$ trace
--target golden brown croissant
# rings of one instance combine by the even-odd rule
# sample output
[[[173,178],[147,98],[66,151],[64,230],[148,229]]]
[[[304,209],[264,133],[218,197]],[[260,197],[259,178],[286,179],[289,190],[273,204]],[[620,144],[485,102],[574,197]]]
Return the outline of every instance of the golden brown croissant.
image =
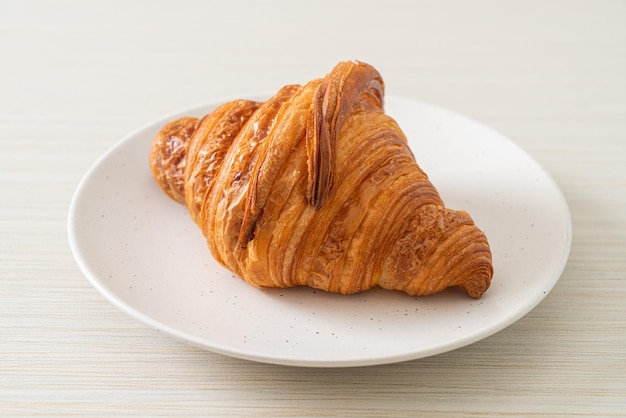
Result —
[[[170,197],[186,205],[195,223],[201,228],[215,259],[250,284],[263,288],[307,286],[350,295],[376,286],[403,291],[411,295],[428,295],[456,285],[472,297],[479,298],[489,287],[493,271],[489,243],[467,213],[446,209],[436,190],[415,161],[403,133],[394,120],[383,113],[384,84],[381,76],[372,66],[358,62],[341,62],[324,78],[311,81],[303,86],[287,85],[266,102],[239,100],[226,103],[201,119],[185,117],[169,123],[156,136],[150,154],[150,167],[157,182]]]

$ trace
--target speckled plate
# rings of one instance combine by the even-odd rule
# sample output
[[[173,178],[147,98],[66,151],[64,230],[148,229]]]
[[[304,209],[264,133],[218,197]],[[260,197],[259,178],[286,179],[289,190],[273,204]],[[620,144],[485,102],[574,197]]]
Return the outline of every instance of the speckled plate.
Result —
[[[535,160],[508,139],[481,124],[454,113],[413,100],[387,96],[386,109],[406,132],[419,165],[428,173],[448,207],[469,211],[492,245],[495,271],[492,286],[480,301],[469,298],[452,289],[434,296],[418,298],[378,289],[352,296],[340,296],[306,288],[271,290],[259,290],[244,283],[214,261],[201,234],[189,217],[186,209],[164,195],[153,180],[148,167],[148,154],[152,139],[164,123],[183,114],[200,116],[212,110],[218,103],[196,107],[162,118],[129,135],[98,160],[83,178],[72,200],[68,220],[69,241],[79,267],[97,290],[119,308],[155,329],[200,347],[234,357],[275,364],[321,367],[363,366],[416,359],[456,349],[490,336],[518,320],[540,303],[556,283],[566,263],[571,243],[571,221],[568,207],[557,185]]]

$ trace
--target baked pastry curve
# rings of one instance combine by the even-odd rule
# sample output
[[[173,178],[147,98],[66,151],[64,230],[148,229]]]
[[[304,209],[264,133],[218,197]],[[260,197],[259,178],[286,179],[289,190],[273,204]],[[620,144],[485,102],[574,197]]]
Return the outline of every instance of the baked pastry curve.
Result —
[[[478,298],[489,288],[493,272],[490,248],[485,236],[467,213],[446,208],[435,188],[417,164],[400,127],[383,110],[384,84],[379,72],[368,64],[350,61],[340,63],[325,77],[301,85],[286,85],[265,102],[237,100],[226,103],[202,118],[183,117],[166,124],[155,137],[148,160],[154,177],[167,196],[186,205],[193,220],[201,229],[216,260],[248,283],[261,288],[284,288],[305,285],[325,291],[352,294],[377,286],[402,291],[412,295],[430,295],[456,285],[471,297]]]

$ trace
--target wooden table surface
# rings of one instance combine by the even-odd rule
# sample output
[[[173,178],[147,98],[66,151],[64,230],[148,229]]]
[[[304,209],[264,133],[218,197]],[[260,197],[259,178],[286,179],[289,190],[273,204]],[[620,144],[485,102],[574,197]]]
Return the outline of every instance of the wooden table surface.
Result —
[[[8,0],[0,4],[0,415],[7,416],[359,416],[626,416],[626,26],[626,1],[319,1],[315,2],[259,1],[115,1],[99,2]],[[207,352],[170,338],[129,317],[100,295],[82,275],[69,248],[66,228],[69,203],[81,178],[99,156],[136,128],[167,113],[220,97],[275,89],[287,83],[301,83],[325,74],[337,61],[355,58],[375,65],[385,77],[388,93],[417,98],[470,116],[506,135],[530,154],[553,176],[568,202],[573,222],[573,242],[569,261],[559,282],[545,300],[525,317],[495,335],[455,351],[398,364],[342,369],[299,368],[256,363]]]

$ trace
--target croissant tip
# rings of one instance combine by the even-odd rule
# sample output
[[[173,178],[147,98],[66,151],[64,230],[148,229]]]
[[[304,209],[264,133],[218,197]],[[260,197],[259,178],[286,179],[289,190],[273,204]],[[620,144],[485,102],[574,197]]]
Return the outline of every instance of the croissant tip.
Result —
[[[470,280],[458,286],[467,294],[467,295],[475,299],[480,299],[490,286],[491,282],[492,275],[492,271],[490,268],[489,271],[484,272],[483,274],[479,274]]]

